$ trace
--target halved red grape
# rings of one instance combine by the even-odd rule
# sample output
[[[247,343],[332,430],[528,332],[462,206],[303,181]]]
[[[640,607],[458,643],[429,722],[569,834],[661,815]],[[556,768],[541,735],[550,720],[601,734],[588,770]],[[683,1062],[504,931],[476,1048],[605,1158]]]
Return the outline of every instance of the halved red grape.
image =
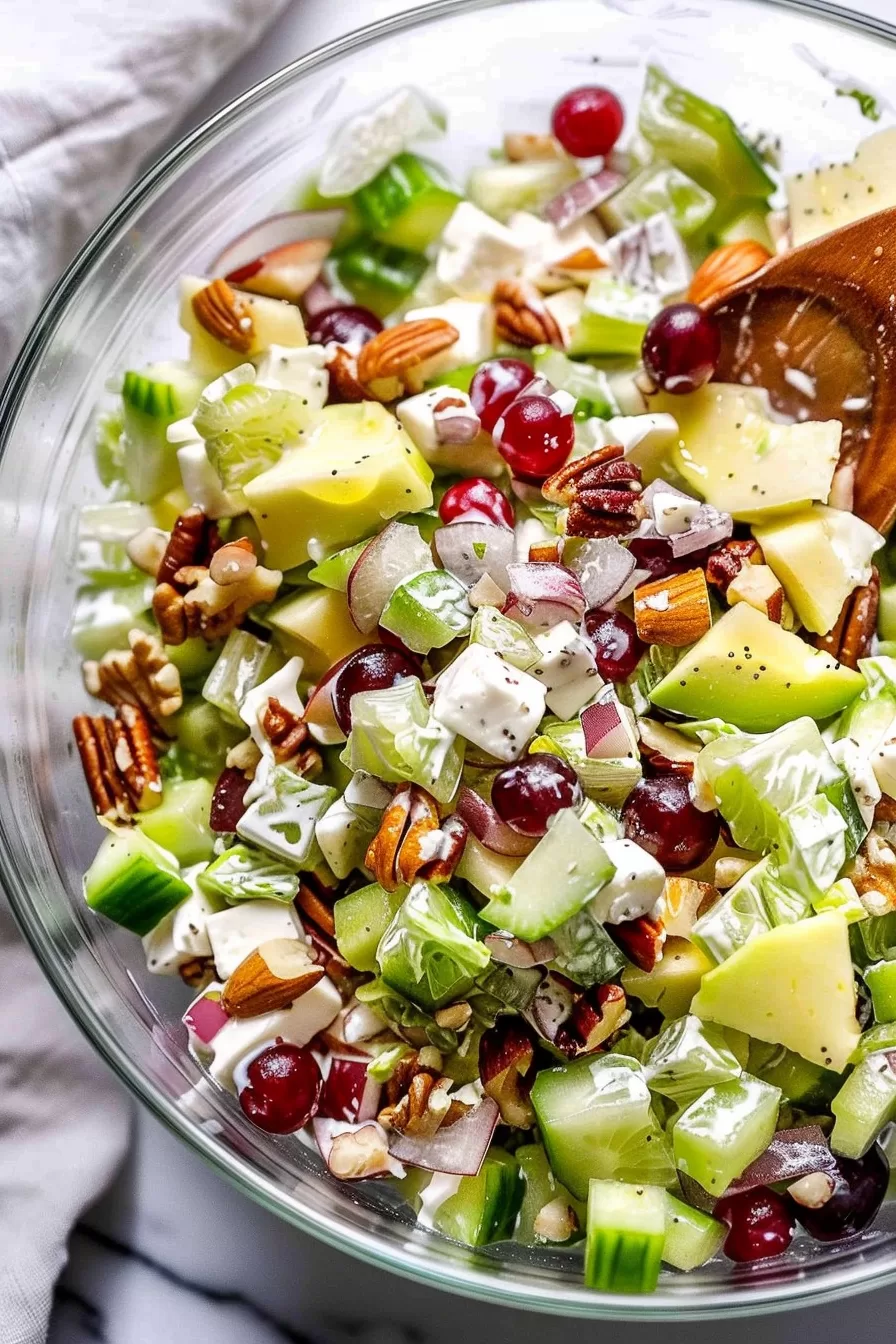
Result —
[[[479,515],[481,519],[512,529],[515,521],[513,507],[505,495],[489,479],[478,477],[471,477],[457,483],[446,491],[439,505],[440,520],[447,525],[470,514]]]
[[[514,359],[493,359],[482,364],[473,378],[470,388],[470,396],[473,406],[480,418],[482,428],[491,434],[497,422],[510,404],[533,379],[534,375],[530,366],[522,361]]]
[[[882,1203],[889,1184],[889,1166],[879,1147],[875,1146],[861,1159],[852,1160],[841,1157],[835,1158],[836,1166],[827,1171],[834,1181],[834,1191],[829,1200],[818,1208],[807,1208],[791,1200],[791,1209],[796,1218],[814,1240],[825,1242],[832,1242],[846,1239],[862,1231],[872,1222]]]
[[[284,1134],[294,1132],[304,1127],[315,1115],[320,1102],[323,1080],[312,1050],[279,1040],[274,1044],[264,1049],[250,1063],[246,1071],[248,1084],[239,1092],[240,1106],[249,1119],[260,1128],[270,1133]]]
[[[337,677],[333,695],[333,709],[339,728],[347,735],[351,730],[351,696],[361,692],[386,689],[407,678],[419,675],[419,666],[410,656],[399,649],[380,645],[366,645],[349,656]]]
[[[239,821],[246,810],[245,795],[249,786],[249,781],[240,769],[228,767],[223,770],[217,779],[211,801],[209,823],[211,830],[220,833],[234,832]]]
[[[690,303],[679,303],[668,306],[655,316],[647,328],[642,345],[642,357],[646,371],[656,385],[671,394],[686,394],[694,391],[709,381],[717,367],[721,351],[721,336],[717,320],[697,305]]]
[[[383,325],[379,318],[369,310],[359,305],[346,305],[328,309],[316,315],[308,324],[307,332],[309,343],[326,345],[332,341],[347,346],[362,346],[383,330]]]
[[[606,612],[597,608],[586,613],[585,618],[586,633],[591,641],[599,673],[604,680],[618,682],[626,681],[634,672],[647,647],[638,637],[635,623],[621,611]]]
[[[563,466],[572,451],[575,435],[575,425],[572,415],[564,415],[550,398],[540,395],[524,396],[513,401],[504,414],[501,436],[496,446],[515,475],[530,481],[541,481]]]
[[[795,1225],[789,1201],[768,1187],[761,1187],[719,1200],[715,1207],[715,1217],[727,1224],[730,1230],[722,1248],[729,1259],[739,1262],[749,1262],[781,1255],[788,1249],[794,1235]]]
[[[549,753],[533,753],[502,770],[494,780],[491,798],[492,805],[500,818],[520,835],[539,837],[546,833],[549,821],[558,811],[578,804],[582,798],[582,789],[574,770],[564,759]]]
[[[612,91],[600,86],[583,86],[569,92],[558,101],[553,110],[552,119],[553,134],[572,157],[587,158],[609,154],[618,139],[624,125],[624,111],[621,103]]]
[[[718,812],[702,812],[692,802],[687,778],[678,773],[664,772],[641,780],[628,796],[621,813],[625,836],[652,854],[668,872],[681,872],[700,864],[708,858],[717,843],[720,823]]]

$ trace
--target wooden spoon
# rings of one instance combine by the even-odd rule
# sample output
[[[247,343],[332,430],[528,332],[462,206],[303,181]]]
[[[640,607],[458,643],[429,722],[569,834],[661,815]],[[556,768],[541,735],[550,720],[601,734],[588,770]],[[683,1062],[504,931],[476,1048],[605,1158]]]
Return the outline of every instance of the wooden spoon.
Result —
[[[799,420],[839,419],[843,425],[841,462],[857,462],[854,510],[877,529],[886,532],[896,517],[896,208],[884,210],[773,258],[764,267],[703,303],[716,316],[722,330],[722,352],[716,379],[768,388],[774,408]]]

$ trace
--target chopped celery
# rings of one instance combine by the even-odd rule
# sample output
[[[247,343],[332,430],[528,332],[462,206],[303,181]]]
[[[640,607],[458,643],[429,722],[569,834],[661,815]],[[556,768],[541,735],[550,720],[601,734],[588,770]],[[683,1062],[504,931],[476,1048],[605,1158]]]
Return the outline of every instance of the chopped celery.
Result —
[[[665,1238],[662,1256],[663,1261],[674,1268],[687,1272],[700,1267],[709,1261],[720,1251],[729,1231],[728,1226],[707,1214],[685,1203],[666,1191],[665,1196]]]
[[[599,207],[598,213],[602,221],[615,233],[630,225],[644,221],[658,213],[665,212],[683,239],[699,234],[711,217],[716,207],[715,197],[682,171],[666,162],[656,162],[646,167]]]
[[[162,802],[150,811],[137,814],[137,824],[146,836],[174,855],[182,865],[192,865],[209,859],[213,853],[214,836],[210,828],[209,819],[213,787],[210,780],[200,777],[195,779],[167,781],[164,786]]]
[[[472,988],[476,975],[490,964],[490,952],[476,936],[478,922],[474,906],[449,888],[426,882],[417,882],[411,888],[382,937],[377,949],[377,960],[382,979],[425,1010],[433,1011],[464,995]]]
[[[418,679],[408,678],[385,690],[358,693],[351,698],[352,730],[341,759],[354,771],[363,770],[387,782],[414,782],[429,790],[438,802],[449,803],[457,788],[463,763],[463,741],[435,720]]]
[[[483,918],[525,940],[536,940],[556,929],[581,910],[606,884],[614,874],[615,869],[603,846],[583,824],[572,809],[565,809],[557,814],[547,832],[513,875],[506,888],[494,894],[482,913]]]
[[[412,1050],[409,1045],[401,1043],[386,1048],[380,1051],[366,1068],[367,1075],[375,1081],[384,1084],[393,1076],[398,1064]]]
[[[317,564],[308,571],[308,578],[314,582],[326,587],[343,593],[347,591],[349,576],[357,560],[370,543],[366,539],[336,552]]]
[[[238,835],[279,859],[299,869],[312,871],[321,864],[322,856],[315,835],[315,824],[338,796],[337,789],[311,782],[285,766],[275,766],[266,777],[263,790],[243,815],[237,825]]]
[[[590,415],[605,419],[620,414],[620,408],[612,391],[606,372],[585,362],[571,360],[561,351],[549,346],[537,346],[533,352],[535,373],[548,379],[555,387],[576,397],[578,403],[588,403]]]
[[[242,725],[238,710],[247,693],[282,667],[286,660],[275,647],[240,629],[235,629],[228,637],[217,661],[209,674],[202,691],[203,697],[222,712],[225,718],[236,725]]]
[[[875,1021],[879,1023],[888,1023],[896,1021],[896,961],[881,961],[872,964],[865,968],[862,974],[871,995]]]
[[[641,659],[633,676],[637,683],[638,689],[649,703],[643,712],[646,714],[650,712],[649,697],[654,688],[669,674],[681,658],[688,652],[688,648],[679,648],[666,645],[652,644]]]
[[[225,759],[229,750],[244,738],[245,733],[225,720],[217,708],[200,697],[187,704],[171,721],[172,727],[176,734],[178,752],[182,760],[190,764],[195,773],[216,777],[225,766]]]
[[[692,1103],[675,1121],[672,1131],[672,1143],[677,1168],[694,1179],[710,1193],[718,1197],[767,1147],[775,1132],[781,1094],[779,1089],[747,1074],[711,1087]]]
[[[738,1078],[743,1070],[728,1044],[722,1029],[689,1014],[676,1021],[669,1022],[652,1044],[643,1067],[651,1090],[671,1099],[681,1106],[687,1106],[711,1086]]]
[[[612,807],[620,807],[643,775],[640,760],[635,757],[622,757],[603,760],[589,757],[586,751],[584,733],[579,719],[566,722],[547,722],[542,733],[530,746],[530,752],[551,752],[564,758],[575,770],[584,791],[589,798]]]
[[[178,866],[173,856],[136,829],[121,829],[107,835],[84,878],[85,899],[91,908],[140,936],[145,936],[172,910],[190,895],[190,885],[180,877]]]
[[[415,252],[422,252],[440,236],[452,213],[462,198],[447,186],[439,169],[408,151],[399,155],[354,194],[353,200],[366,231],[380,241]]]
[[[828,798],[821,794],[810,801],[792,809],[781,820],[778,840],[780,877],[787,886],[811,899],[822,895],[835,881],[847,858],[846,839],[846,823],[841,813]]]
[[[538,967],[518,968],[492,962],[486,970],[477,977],[476,988],[469,997],[477,1004],[478,1015],[490,1017],[505,1008],[524,1013],[531,1005],[543,977],[542,971]],[[487,1006],[483,1004],[483,996],[491,1000],[498,1000],[497,1005]]]
[[[551,966],[579,984],[587,987],[597,984],[603,984],[615,979],[627,964],[627,960],[613,942],[603,927],[588,910],[582,909],[552,931],[551,936],[557,950]]]
[[[208,457],[225,490],[234,492],[279,461],[285,447],[298,444],[312,422],[314,413],[306,398],[295,392],[248,382],[229,388],[221,397],[201,399],[194,415],[195,430],[204,438]]]
[[[425,256],[377,241],[360,238],[347,244],[337,256],[335,264],[337,278],[355,300],[381,317],[388,315],[415,289],[428,266]]]
[[[622,825],[617,815],[608,808],[587,797],[578,809],[579,816],[584,825],[600,840],[609,839],[617,839],[622,837]]]
[[[388,892],[377,883],[372,883],[347,894],[336,901],[334,908],[335,936],[340,953],[354,969],[371,973],[377,970],[376,948],[405,896],[406,890],[401,888],[394,892]]]
[[[853,1070],[831,1103],[831,1109],[835,1122],[830,1141],[832,1149],[837,1155],[856,1160],[867,1152],[887,1124],[896,1119],[896,1074],[890,1062],[890,1052],[867,1055]]]
[[[585,1260],[585,1282],[587,1287],[601,1292],[634,1293],[650,1293],[657,1287],[666,1235],[666,1212],[665,1193],[661,1187],[636,1185],[620,1181],[592,1179],[589,1187]]]
[[[98,416],[94,444],[94,460],[100,483],[108,489],[115,487],[125,488],[124,459],[125,449],[122,413],[104,412]]]
[[[384,629],[396,635],[406,647],[417,653],[426,654],[434,648],[440,648],[469,633],[473,613],[467,600],[467,588],[445,569],[430,569],[403,580],[394,590],[381,615],[379,623]]]
[[[582,313],[572,331],[569,351],[571,355],[628,356],[639,354],[648,324],[659,310],[660,302],[655,294],[634,287],[605,270],[598,273],[589,284]]]
[[[184,687],[200,689],[218,658],[223,646],[221,642],[207,643],[200,635],[186,639],[182,644],[166,646],[165,651],[170,662],[178,669]]]
[[[152,600],[153,584],[145,581],[141,584],[129,584],[122,586],[91,585],[80,588],[77,594],[71,629],[72,642],[78,654],[85,659],[100,659],[108,650],[128,648],[128,632],[135,627],[150,630],[152,626],[148,615]]]
[[[274,900],[290,904],[298,893],[300,883],[297,873],[253,846],[236,844],[217,857],[198,877],[198,884],[203,890],[223,896],[230,906],[245,900],[259,899]]]
[[[521,671],[527,671],[539,661],[540,651],[526,630],[515,621],[501,613],[496,607],[478,607],[473,617],[470,633],[470,641],[496,650],[504,660]]]

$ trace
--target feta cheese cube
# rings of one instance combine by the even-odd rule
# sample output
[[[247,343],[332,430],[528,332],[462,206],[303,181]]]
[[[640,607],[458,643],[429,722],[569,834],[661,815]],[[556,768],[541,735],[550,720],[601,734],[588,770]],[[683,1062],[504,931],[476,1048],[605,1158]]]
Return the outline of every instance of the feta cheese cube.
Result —
[[[260,727],[271,698],[278,700],[285,710],[300,718],[304,712],[304,706],[298,693],[297,684],[303,668],[303,659],[295,655],[280,669],[270,677],[250,690],[242,700],[239,711],[241,719],[248,727],[253,741],[263,754],[273,755],[271,744]]]
[[[372,824],[376,824],[384,810],[391,803],[392,793],[384,784],[373,775],[358,770],[352,776],[343,794],[344,801],[358,815]]]
[[[481,645],[472,644],[437,678],[432,710],[435,719],[481,749],[502,761],[511,762],[520,756],[545,713],[545,693],[539,681],[505,663],[498,653]]]
[[[142,939],[148,971],[160,975],[176,975],[181,967],[197,957],[211,956],[211,946],[207,931],[207,920],[217,912],[217,907],[196,884],[195,878],[207,865],[203,863],[186,870],[183,875],[193,888],[191,894]]]
[[[571,719],[597,692],[603,684],[599,674],[591,646],[569,621],[562,621],[552,628],[534,636],[534,641],[541,653],[541,658],[527,673],[538,679],[544,688],[547,707],[562,719]]]
[[[206,920],[206,931],[218,975],[221,980],[226,980],[249,954],[264,942],[279,938],[304,939],[304,932],[294,905],[268,900],[251,900],[212,915]]]
[[[526,246],[527,253],[523,274],[542,290],[558,290],[567,286],[574,271],[560,265],[580,253],[591,253],[604,265],[609,264],[606,236],[595,216],[587,215],[562,229],[525,211],[517,211],[510,217],[509,227]],[[587,280],[594,269],[594,265],[581,269]]]
[[[363,868],[368,847],[375,835],[377,827],[364,819],[348,805],[344,798],[339,798],[315,823],[315,836],[325,859],[336,877],[341,880],[347,877],[355,868]]]
[[[422,392],[399,403],[395,409],[400,423],[431,467],[440,472],[460,472],[471,475],[497,477],[504,469],[504,464],[494,445],[493,437],[482,429],[470,443],[440,443],[434,409],[445,397],[463,402],[463,411],[469,410],[471,417],[476,414],[466,393],[445,384]]]
[[[177,459],[184,490],[192,505],[200,508],[210,518],[216,520],[235,517],[245,510],[245,505],[225,491],[217,474],[208,457],[204,441],[197,435],[192,441],[186,442],[177,449]]]
[[[654,524],[658,534],[663,537],[669,537],[686,532],[690,529],[701,507],[700,502],[679,492],[659,491],[652,496],[651,505]]]
[[[326,366],[326,351],[323,345],[310,345],[303,347],[286,347],[274,344],[266,351],[259,362],[256,382],[273,389],[293,392],[305,399],[308,405],[314,409],[320,409],[325,405],[328,393],[329,375]]]
[[[445,350],[423,362],[416,371],[422,380],[431,381],[442,374],[467,365],[478,364],[491,357],[496,350],[496,339],[494,310],[491,302],[477,302],[454,297],[441,304],[417,308],[406,313],[406,320],[417,320],[435,318],[446,321],[458,331],[458,339]]]
[[[294,868],[314,868],[320,857],[315,842],[315,826],[318,819],[336,799],[338,793],[334,788],[314,783],[283,765],[276,765],[265,773],[261,792],[257,793],[261,771],[257,772],[252,791],[245,796],[251,803],[237,824],[237,834]]]
[[[601,891],[592,899],[589,908],[595,919],[603,923],[616,924],[643,916],[656,917],[661,911],[665,881],[665,871],[655,858],[637,844],[627,839],[607,839],[602,842],[608,856],[616,868],[615,874]]]
[[[526,246],[511,230],[471,203],[464,201],[459,204],[444,229],[436,265],[438,278],[458,295],[465,298],[486,298],[490,296],[497,281],[522,269],[526,256]]]
[[[342,1008],[341,996],[330,979],[325,976],[287,1008],[249,1018],[240,1019],[234,1018],[218,1031],[209,1044],[211,1058],[208,1066],[211,1076],[224,1087],[235,1091],[234,1072],[242,1061],[265,1045],[274,1043],[278,1037],[297,1046],[304,1046],[331,1023]]]
[[[610,261],[617,278],[641,290],[652,293],[665,300],[683,294],[687,289],[692,276],[692,268],[683,242],[667,213],[661,212],[646,220],[630,226],[614,236],[607,245]]]
[[[647,413],[643,414],[615,416],[606,421],[594,417],[577,425],[577,446],[589,451],[612,444],[622,444],[625,457],[641,469],[645,483],[649,484],[660,475],[670,449],[678,437],[679,429],[676,419],[669,413]]]

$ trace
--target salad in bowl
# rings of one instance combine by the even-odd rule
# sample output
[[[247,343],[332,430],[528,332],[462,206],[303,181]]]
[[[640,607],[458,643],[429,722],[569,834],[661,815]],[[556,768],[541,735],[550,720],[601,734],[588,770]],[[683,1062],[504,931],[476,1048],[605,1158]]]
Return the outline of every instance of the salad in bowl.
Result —
[[[148,970],[184,981],[183,1027],[208,1089],[224,1089],[256,1126],[311,1148],[339,1181],[392,1181],[425,1228],[460,1243],[581,1250],[585,1284],[602,1292],[650,1292],[663,1267],[686,1273],[721,1255],[743,1263],[784,1254],[795,1237],[838,1242],[870,1228],[889,1191],[889,1126],[896,1117],[896,677],[896,603],[883,536],[851,510],[855,463],[841,456],[841,421],[786,417],[763,387],[721,382],[715,298],[784,251],[884,206],[895,129],[869,136],[852,162],[787,180],[722,110],[651,65],[634,127],[611,89],[586,85],[560,98],[541,133],[511,133],[473,167],[463,189],[430,159],[448,116],[418,89],[403,87],[338,130],[295,208],[262,220],[179,288],[186,348],[122,375],[97,430],[97,467],[108,497],[82,509],[74,635],[92,705],[74,719],[73,733],[103,837],[83,884],[90,910],[141,937]]]

